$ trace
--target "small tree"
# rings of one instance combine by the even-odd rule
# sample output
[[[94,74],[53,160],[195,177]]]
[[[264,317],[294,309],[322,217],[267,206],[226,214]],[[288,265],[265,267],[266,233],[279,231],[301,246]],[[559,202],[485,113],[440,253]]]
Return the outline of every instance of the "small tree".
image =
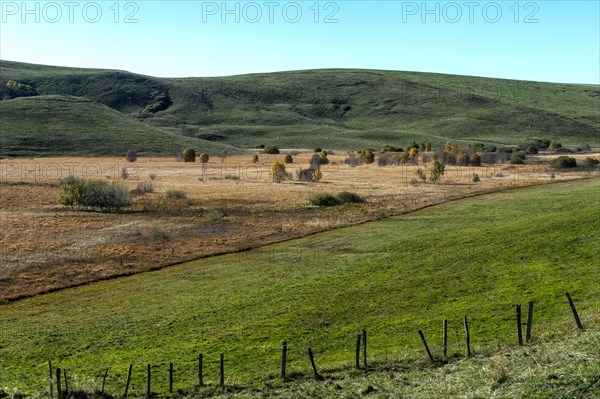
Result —
[[[469,158],[469,164],[473,166],[481,166],[481,156],[477,153],[473,153]]]
[[[418,168],[415,173],[417,177],[420,181],[425,182],[426,180],[426,176],[424,172],[421,168]]]
[[[366,164],[370,164],[374,163],[374,161],[375,157],[373,152],[369,149],[363,151],[363,157],[364,161]]]
[[[209,155],[206,153],[201,153],[199,157],[200,162],[204,164],[209,162]]]
[[[195,162],[196,156],[195,150],[190,148],[185,148],[182,153],[184,162]]]
[[[430,152],[431,150],[431,144],[430,142],[426,142],[425,145],[425,152]]]
[[[254,163],[258,163],[259,159],[258,155],[256,154],[254,154],[252,158],[252,162]]]
[[[270,173],[272,178],[274,182],[279,183],[290,178],[289,174],[286,172],[286,168],[284,164],[280,162],[274,162],[271,167],[271,169]]]
[[[293,163],[293,159],[292,155],[288,154],[287,154],[284,159],[284,163],[289,164]]]
[[[445,172],[445,165],[442,161],[438,160],[435,160],[432,165],[431,167],[430,176],[430,180],[433,182],[438,182]]]
[[[136,161],[137,159],[137,151],[135,150],[128,150],[126,154],[126,160],[131,163]]]

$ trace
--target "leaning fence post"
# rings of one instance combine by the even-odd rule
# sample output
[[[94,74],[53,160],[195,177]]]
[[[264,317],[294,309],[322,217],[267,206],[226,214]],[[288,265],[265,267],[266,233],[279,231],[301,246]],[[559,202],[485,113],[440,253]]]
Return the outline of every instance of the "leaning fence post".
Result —
[[[101,394],[104,394],[106,379],[109,371],[108,367],[105,372],[103,377],[103,381],[102,385]]]
[[[124,395],[124,397],[127,397],[131,378],[132,370],[132,364],[130,364],[128,370]]]
[[[366,368],[367,368],[367,332],[368,331],[364,330],[362,332],[362,337],[363,355],[362,353],[363,367]]]
[[[529,301],[528,310],[527,324],[526,331],[526,341],[528,344],[531,340],[531,335],[532,323],[533,315],[534,303],[533,301]]]
[[[281,377],[284,382],[286,379],[286,372],[287,352],[287,342],[283,342],[282,350],[281,367]]]
[[[434,358],[429,348],[428,347],[425,337],[422,331],[423,330],[418,330],[418,333],[423,343],[429,358],[432,362],[434,362]]]
[[[65,388],[65,395],[68,395],[69,393],[68,383],[67,374],[67,370],[65,369],[63,369],[64,378]]]
[[[464,316],[463,321],[465,332],[466,341],[467,349],[467,356],[471,356],[470,338],[470,334],[469,332],[467,316]]]
[[[518,345],[521,346],[523,345],[522,329],[521,318],[521,305],[517,303],[516,308],[516,315],[517,325],[518,341]]]
[[[581,331],[585,331],[583,326],[581,322],[576,309],[573,301],[569,293],[567,291],[566,295],[567,297],[577,325],[578,327]]]
[[[308,349],[308,354],[311,364],[314,374],[316,380],[320,379],[320,375],[318,373],[314,359],[313,352],[312,354],[312,350],[309,346]]]
[[[357,334],[356,348],[355,365],[356,369],[359,369],[360,367],[360,352],[361,338],[361,334]]]

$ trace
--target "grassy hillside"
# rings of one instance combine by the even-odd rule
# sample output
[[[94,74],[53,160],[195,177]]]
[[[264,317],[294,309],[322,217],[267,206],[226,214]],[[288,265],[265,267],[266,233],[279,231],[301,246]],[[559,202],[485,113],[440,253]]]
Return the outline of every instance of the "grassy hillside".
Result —
[[[148,362],[154,365],[155,391],[166,392],[168,362],[176,363],[176,388],[189,388],[194,382],[195,358],[200,351],[205,354],[207,382],[216,383],[219,352],[225,352],[227,382],[232,384],[277,376],[281,341],[289,342],[289,373],[308,373],[305,348],[312,345],[320,367],[330,369],[352,366],[356,333],[364,328],[369,330],[369,361],[421,363],[424,355],[416,331],[422,328],[436,357],[441,355],[439,331],[443,317],[450,322],[449,354],[464,354],[461,317],[468,314],[475,353],[490,353],[516,341],[513,304],[535,300],[534,339],[572,320],[564,295],[569,290],[575,299],[584,323],[590,325],[600,305],[600,272],[596,266],[600,253],[600,211],[597,206],[599,179],[591,179],[501,192],[447,203],[402,216],[333,231],[241,253],[204,259],[158,271],[63,291],[0,306],[0,386],[17,387],[28,392],[46,390],[47,359],[69,370],[75,384],[97,388],[101,369],[111,367],[108,383],[110,392],[121,391],[128,363],[136,364],[132,389],[141,395],[144,385],[143,369]]]
[[[124,156],[127,150],[136,149],[140,155],[154,155],[163,154],[174,155],[177,148],[188,147],[216,152],[225,149],[232,149],[227,146],[202,140],[186,137],[145,124],[104,105],[85,98],[49,95],[51,96],[23,97],[0,102],[0,156],[32,156],[39,155],[48,156],[68,154],[85,156],[112,155]]]
[[[576,146],[586,143],[600,146],[600,88],[596,85],[557,84],[410,72],[363,70],[317,70],[245,75],[219,78],[166,79],[143,76],[121,71],[93,70],[52,67],[0,61],[0,84],[12,79],[29,85],[42,95],[58,94],[85,97],[104,104],[133,118],[139,117],[144,110],[166,96],[169,102],[155,112],[144,113],[144,123],[188,136],[227,144],[237,147],[253,147],[260,144],[273,144],[281,147],[355,149],[369,146],[377,148],[388,144],[405,145],[412,141],[431,141],[435,144],[450,140],[466,142],[478,141],[505,144],[519,144],[530,138],[545,138]],[[25,138],[28,131],[18,131]]]

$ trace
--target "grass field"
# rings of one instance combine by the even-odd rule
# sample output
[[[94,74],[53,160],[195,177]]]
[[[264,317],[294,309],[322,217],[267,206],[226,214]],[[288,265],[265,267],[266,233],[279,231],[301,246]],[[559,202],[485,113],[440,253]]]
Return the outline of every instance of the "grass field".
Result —
[[[143,126],[153,138],[164,129],[171,133],[162,135],[162,143],[147,143],[148,151],[170,156],[178,143],[188,143],[200,150],[221,151],[224,145],[239,148],[273,145],[285,148],[313,148],[318,147],[351,150],[389,145],[406,146],[413,141],[440,144],[450,140],[464,144],[478,141],[500,145],[518,145],[531,138],[556,140],[571,146],[586,144],[599,147],[600,89],[597,85],[578,85],[520,81],[413,72],[340,69],[298,71],[213,78],[174,79],[149,77],[121,71],[74,69],[0,61],[0,85],[10,79],[33,86],[40,95],[78,96],[105,105],[119,112],[122,118],[100,111],[97,103],[81,113],[78,107],[62,108],[62,116],[75,122],[59,131],[66,140],[55,140],[56,132],[45,125],[56,111],[42,102],[35,111],[28,108],[9,108],[2,100],[2,135],[8,138],[0,148],[0,155],[45,155],[47,151],[55,155],[122,155],[122,148],[108,140],[107,131],[120,131],[123,138],[134,137]],[[160,94],[166,94],[173,104],[138,121],[143,110],[156,102]],[[94,119],[101,119],[103,127],[98,129]],[[80,140],[85,140],[88,145],[82,148]],[[204,140],[212,141],[214,146],[208,146]],[[143,141],[130,141],[142,145]]]
[[[97,387],[101,370],[110,366],[108,385],[110,392],[121,391],[128,363],[136,364],[132,389],[141,396],[144,385],[143,369],[148,362],[154,365],[155,391],[166,392],[168,362],[176,363],[176,387],[189,388],[194,382],[195,359],[198,353],[205,353],[207,380],[216,383],[219,352],[225,352],[227,382],[232,384],[260,382],[277,376],[281,341],[287,341],[290,348],[290,372],[308,373],[304,350],[311,345],[321,367],[333,369],[352,365],[356,333],[366,327],[369,333],[369,360],[381,362],[422,360],[423,355],[416,331],[421,328],[428,337],[438,337],[442,318],[450,319],[450,354],[463,353],[461,317],[468,314],[471,323],[472,345],[477,353],[490,353],[515,342],[514,303],[536,302],[534,332],[562,327],[572,317],[563,295],[568,290],[576,300],[585,325],[598,318],[600,277],[598,266],[600,220],[598,178],[501,192],[480,197],[454,201],[405,215],[348,228],[344,228],[254,250],[204,259],[149,273],[94,284],[0,306],[0,385],[31,392],[47,391],[47,359],[69,370],[74,386]],[[436,356],[440,355],[439,341],[429,342]]]

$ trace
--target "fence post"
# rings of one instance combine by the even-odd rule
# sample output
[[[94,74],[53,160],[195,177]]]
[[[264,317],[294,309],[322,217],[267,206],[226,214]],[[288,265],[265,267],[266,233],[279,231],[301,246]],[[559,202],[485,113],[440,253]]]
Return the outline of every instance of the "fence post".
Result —
[[[359,369],[360,367],[360,352],[361,338],[361,334],[357,334],[356,349],[355,365],[356,369]]]
[[[224,387],[224,379],[225,381],[224,374],[224,353],[221,353],[220,356],[220,386],[223,387]]]
[[[103,377],[103,381],[102,385],[101,394],[104,394],[106,380],[109,370],[108,368],[107,368]]]
[[[517,303],[516,308],[517,330],[518,334],[518,345],[521,346],[523,345],[522,329],[521,318],[521,305]]]
[[[68,395],[69,391],[68,387],[67,370],[65,369],[63,369],[64,378],[65,388],[65,395]]]
[[[149,363],[147,366],[147,396],[149,399],[152,395],[151,390],[151,366]]]
[[[426,350],[428,356],[431,361],[434,362],[434,358],[429,348],[428,347],[425,337],[422,331],[423,330],[418,330],[418,333],[423,343]]]
[[[318,373],[314,359],[313,352],[312,354],[312,350],[309,346],[308,349],[308,354],[311,364],[314,374],[316,380],[320,379],[320,375]]]
[[[585,331],[583,326],[581,322],[576,309],[573,301],[569,293],[567,291],[566,295],[567,297],[577,325],[578,327],[581,331]]]
[[[60,368],[56,368],[56,376],[57,392],[58,398],[60,399],[62,398],[62,394],[61,375],[61,370]]]
[[[471,356],[470,338],[470,334],[469,332],[467,316],[464,316],[463,321],[465,331],[467,350],[467,356]]]
[[[131,378],[132,370],[132,364],[130,364],[128,370],[124,395],[125,399],[128,395],[128,392]]]
[[[203,354],[199,354],[198,361],[198,372],[199,386],[203,386]]]
[[[445,358],[447,355],[447,321],[445,318],[443,321],[443,354]]]
[[[281,377],[284,382],[286,379],[286,372],[287,352],[287,342],[284,341],[283,344],[282,349],[281,368]]]
[[[531,336],[532,322],[533,317],[534,303],[533,301],[529,301],[528,310],[527,324],[526,331],[526,341],[528,344],[531,340]]]
[[[52,364],[50,360],[48,362],[49,368],[49,372],[50,390],[50,398],[54,397],[53,396],[53,375]]]
[[[362,337],[363,355],[362,353],[363,367],[366,368],[367,368],[367,332],[368,331],[364,330],[362,332]]]
[[[169,369],[169,392],[172,393],[173,393],[173,381],[174,367],[172,362],[170,362]]]

